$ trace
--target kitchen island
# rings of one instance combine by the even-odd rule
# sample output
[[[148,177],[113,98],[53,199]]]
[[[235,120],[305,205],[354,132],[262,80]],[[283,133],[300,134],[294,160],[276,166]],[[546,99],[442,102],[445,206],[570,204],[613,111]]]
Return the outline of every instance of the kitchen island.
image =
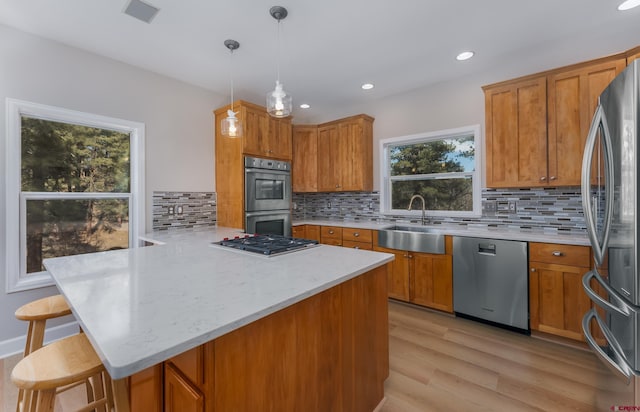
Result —
[[[111,376],[122,386],[123,378],[131,377],[131,410],[231,411],[254,410],[319,410],[371,411],[383,400],[383,381],[388,376],[387,277],[387,263],[393,259],[392,255],[323,245],[271,258],[227,249],[209,243],[231,233],[227,229],[217,228],[205,231],[181,232],[175,237],[160,234],[157,246],[48,259],[45,264]]]

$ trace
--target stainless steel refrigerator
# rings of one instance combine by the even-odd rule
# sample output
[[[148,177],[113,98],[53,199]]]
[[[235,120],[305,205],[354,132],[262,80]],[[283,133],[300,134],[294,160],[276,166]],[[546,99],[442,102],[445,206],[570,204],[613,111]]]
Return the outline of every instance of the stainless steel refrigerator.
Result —
[[[638,176],[640,169],[640,142],[638,138],[640,111],[640,61],[636,60],[614,79],[600,96],[587,139],[582,168],[582,199],[587,229],[594,256],[594,268],[583,277],[583,287],[593,303],[593,308],[584,315],[582,325],[588,344],[608,368],[610,372],[598,378],[607,382],[600,382],[599,406],[611,410],[625,410],[613,408],[624,406],[640,405],[640,394],[638,390],[640,367],[640,285],[638,253],[640,249],[640,233],[638,203],[640,192]]]

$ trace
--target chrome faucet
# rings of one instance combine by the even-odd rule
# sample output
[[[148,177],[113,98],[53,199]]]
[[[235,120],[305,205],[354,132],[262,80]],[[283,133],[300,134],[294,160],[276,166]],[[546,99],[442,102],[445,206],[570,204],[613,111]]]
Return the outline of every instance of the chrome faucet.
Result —
[[[426,225],[425,214],[425,199],[420,195],[416,194],[411,197],[409,205],[407,210],[411,210],[412,204],[414,200],[414,199],[419,198],[422,202],[422,216],[421,223],[422,225]]]

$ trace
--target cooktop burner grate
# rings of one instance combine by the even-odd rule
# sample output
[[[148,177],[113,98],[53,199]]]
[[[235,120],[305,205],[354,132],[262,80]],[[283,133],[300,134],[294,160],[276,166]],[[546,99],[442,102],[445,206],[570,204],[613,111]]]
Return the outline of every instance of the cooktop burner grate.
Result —
[[[221,241],[213,243],[223,246],[255,253],[266,255],[271,255],[289,252],[317,245],[317,241],[313,240],[289,237],[278,235],[261,235],[245,235],[243,238],[238,236],[232,239],[226,238]]]

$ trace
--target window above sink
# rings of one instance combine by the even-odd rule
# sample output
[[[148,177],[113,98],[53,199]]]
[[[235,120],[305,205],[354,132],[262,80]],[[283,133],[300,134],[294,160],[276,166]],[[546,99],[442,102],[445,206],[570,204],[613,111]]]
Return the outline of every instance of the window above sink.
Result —
[[[380,141],[381,205],[381,213],[386,214],[420,217],[421,202],[414,202],[412,210],[407,210],[412,196],[418,194],[425,199],[426,216],[481,217],[481,159],[478,155],[481,144],[480,125],[474,125],[459,128],[384,139]]]

